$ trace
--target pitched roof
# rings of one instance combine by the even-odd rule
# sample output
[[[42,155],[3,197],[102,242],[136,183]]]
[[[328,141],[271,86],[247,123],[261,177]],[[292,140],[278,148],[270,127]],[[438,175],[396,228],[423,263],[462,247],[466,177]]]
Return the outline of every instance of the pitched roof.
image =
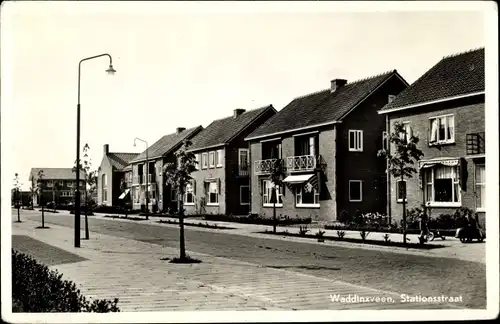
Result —
[[[148,159],[157,158],[169,153],[177,147],[182,144],[183,141],[190,138],[195,135],[201,130],[203,129],[202,126],[198,126],[188,129],[184,130],[179,133],[174,133],[166,135],[153,144],[147,149],[148,153]],[[146,151],[144,151],[129,163],[134,163],[139,162],[146,159]]]
[[[123,153],[111,152],[107,154],[107,156],[112,166],[118,170],[121,170],[127,166],[130,162],[132,160],[138,156],[140,154],[134,153]]]
[[[210,147],[226,144],[250,125],[259,117],[268,110],[276,111],[272,105],[267,106],[246,111],[236,117],[232,116],[216,120],[209,125],[195,137],[192,139],[192,144],[189,150],[198,150]]]
[[[478,49],[445,57],[424,74],[409,87],[400,93],[395,100],[385,106],[380,112],[393,109],[427,102],[442,99],[484,91],[485,87],[484,60],[484,48]]]
[[[76,173],[72,171],[72,168],[32,168],[30,172],[30,180],[32,176],[35,180],[38,179],[38,172],[42,169],[44,174],[43,179],[50,180],[74,180],[76,177]],[[80,175],[82,179],[85,177],[85,171],[80,169]]]
[[[373,91],[385,81],[394,75],[399,77],[405,82],[395,70],[375,76],[349,83],[341,87],[333,93],[328,89],[323,90],[296,98],[247,137],[249,139],[290,131],[297,129],[308,127],[341,120],[349,111],[362,101]]]

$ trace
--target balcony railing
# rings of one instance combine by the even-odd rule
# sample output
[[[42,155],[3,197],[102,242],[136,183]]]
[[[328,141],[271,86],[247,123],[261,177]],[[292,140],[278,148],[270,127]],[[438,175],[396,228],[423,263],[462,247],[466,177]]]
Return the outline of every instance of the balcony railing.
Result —
[[[481,132],[479,133],[471,133],[466,135],[466,154],[469,155],[485,154],[485,132]]]
[[[303,155],[301,156],[295,156],[287,157],[287,168],[288,172],[312,171],[319,167],[320,156],[310,155]]]
[[[254,170],[255,168],[254,174],[259,175],[265,175],[270,173],[271,169],[274,164],[279,159],[268,159],[264,160],[258,160],[254,162]]]

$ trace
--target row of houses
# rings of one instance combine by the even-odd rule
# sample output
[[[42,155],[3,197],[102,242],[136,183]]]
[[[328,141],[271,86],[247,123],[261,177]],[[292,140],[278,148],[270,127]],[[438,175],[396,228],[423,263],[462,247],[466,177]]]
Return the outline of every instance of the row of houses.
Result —
[[[193,143],[189,150],[197,156],[197,170],[192,173],[193,181],[188,185],[183,199],[187,214],[268,215],[272,213],[271,193],[274,184],[269,180],[270,166],[278,159],[287,167],[283,186],[277,189],[277,213],[289,217],[309,217],[323,221],[335,221],[340,213],[374,212],[387,213],[395,220],[401,217],[403,192],[406,191],[408,208],[420,207],[423,203],[433,208],[433,214],[452,213],[459,207],[467,207],[478,213],[481,223],[485,223],[485,117],[484,48],[445,57],[410,86],[396,70],[352,82],[342,79],[333,79],[327,89],[295,98],[279,112],[271,105],[253,110],[235,109],[230,116],[212,122],[207,127],[177,128],[176,132],[164,136],[141,154],[109,152],[109,146],[105,145],[98,180],[98,203],[111,206],[120,204],[120,199],[129,195],[134,209],[145,208],[149,210],[166,212],[177,209],[177,193],[166,184],[162,170],[165,163],[176,163],[175,153],[187,138]],[[416,177],[400,181],[386,172],[386,161],[376,155],[380,149],[393,150],[386,138],[396,122],[404,123],[407,134],[417,135],[420,139],[418,146],[425,155],[416,167],[419,171]],[[145,206],[146,189],[150,200],[149,206]],[[122,182],[127,184],[125,191]]]

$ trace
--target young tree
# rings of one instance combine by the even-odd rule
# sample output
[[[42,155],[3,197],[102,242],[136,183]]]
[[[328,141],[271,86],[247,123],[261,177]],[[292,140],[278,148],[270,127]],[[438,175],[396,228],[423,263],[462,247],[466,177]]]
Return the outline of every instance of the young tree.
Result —
[[[17,222],[21,222],[20,217],[20,210],[22,197],[21,196],[21,190],[20,192],[21,185],[18,173],[15,173],[14,184],[14,197],[15,205],[17,209],[18,218]]]
[[[37,193],[37,188],[33,182],[32,185],[29,190],[30,192],[30,204],[32,211],[34,208],[34,197]]]
[[[270,178],[272,185],[273,183],[271,198],[271,202],[273,205],[273,233],[276,233],[277,224],[276,211],[276,203],[278,203],[278,191],[280,187],[284,184],[282,180],[285,174],[283,160],[279,159],[275,159],[271,165],[270,172]]]
[[[52,188],[53,200],[53,207],[55,213],[56,211],[56,207],[59,194],[61,187],[58,181],[56,183],[55,181]]]
[[[88,194],[91,183],[89,183],[90,179],[89,174],[90,174],[90,170],[92,163],[89,154],[90,147],[88,143],[86,143],[83,148],[83,158],[80,162],[80,170],[84,170],[84,179],[82,179],[84,182],[84,211],[85,233],[85,239],[87,240],[89,239],[88,216],[88,212],[89,196]],[[75,160],[75,164],[72,171],[76,173],[77,165]],[[79,184],[76,184],[77,188],[79,187]]]
[[[402,123],[398,122],[394,124],[393,133],[388,134],[387,143],[388,149],[393,143],[394,153],[379,149],[378,156],[387,159],[387,171],[395,177],[404,183],[405,178],[412,178],[417,171],[413,165],[424,156],[423,152],[416,147],[419,141],[419,137],[413,134],[408,134],[405,127]],[[403,243],[406,244],[406,226],[406,199],[407,189],[405,184],[402,196],[403,217],[402,221],[403,233]]]
[[[185,140],[181,149],[175,154],[177,159],[177,165],[173,163],[165,164],[164,169],[167,185],[168,183],[172,188],[172,189],[177,191],[178,197],[178,210],[180,233],[180,260],[187,260],[185,251],[184,230],[184,215],[183,200],[187,184],[189,184],[192,180],[191,174],[196,168],[196,161],[194,153],[186,152],[191,144],[190,140]]]
[[[40,205],[41,203],[42,208],[42,212],[41,216],[42,224],[41,228],[45,228],[44,221],[44,208],[45,202],[43,198],[43,191],[45,187],[45,184],[43,180],[44,176],[44,172],[43,170],[39,170],[38,174],[37,187],[38,194],[40,199],[39,200]]]

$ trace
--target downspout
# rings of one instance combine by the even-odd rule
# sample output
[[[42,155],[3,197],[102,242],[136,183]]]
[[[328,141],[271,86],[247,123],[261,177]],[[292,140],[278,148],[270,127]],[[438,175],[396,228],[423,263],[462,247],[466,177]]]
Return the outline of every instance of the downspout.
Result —
[[[386,160],[386,183],[387,181],[386,188],[386,192],[387,210],[387,214],[389,218],[389,222],[390,226],[392,224],[391,205],[391,178],[389,170],[389,163],[387,159]],[[390,154],[390,143],[388,139],[389,137],[390,132],[389,117],[387,113],[386,115],[386,139],[387,153]]]

